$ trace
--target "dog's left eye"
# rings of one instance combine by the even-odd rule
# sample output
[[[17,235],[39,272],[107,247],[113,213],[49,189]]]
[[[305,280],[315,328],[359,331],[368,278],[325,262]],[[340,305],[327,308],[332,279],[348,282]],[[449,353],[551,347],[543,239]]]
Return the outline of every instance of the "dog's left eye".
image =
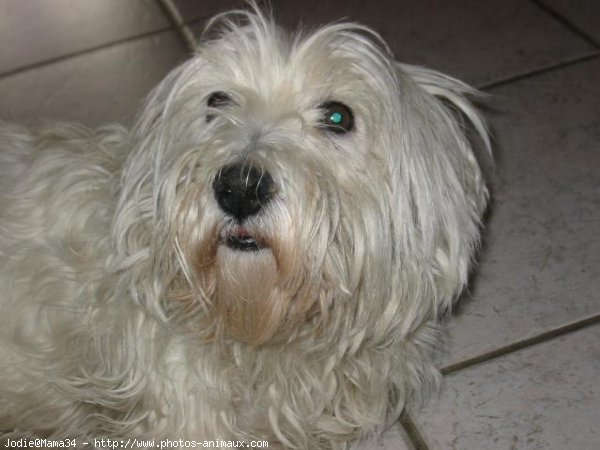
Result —
[[[344,134],[354,130],[354,118],[352,110],[346,105],[342,103],[333,101],[321,105],[320,109],[324,112],[321,121],[322,126],[328,131],[338,134]]]
[[[221,91],[217,91],[212,93],[207,100],[207,106],[210,108],[219,108],[235,104],[235,101],[226,93]],[[214,114],[208,114],[205,121],[210,122],[214,118]]]

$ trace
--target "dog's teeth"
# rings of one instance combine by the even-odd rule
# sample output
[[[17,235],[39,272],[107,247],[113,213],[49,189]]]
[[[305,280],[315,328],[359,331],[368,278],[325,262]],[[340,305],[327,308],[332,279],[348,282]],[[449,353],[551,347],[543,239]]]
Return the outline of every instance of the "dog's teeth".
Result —
[[[257,251],[261,248],[256,240],[249,235],[232,235],[227,238],[226,244],[229,248],[242,251]]]

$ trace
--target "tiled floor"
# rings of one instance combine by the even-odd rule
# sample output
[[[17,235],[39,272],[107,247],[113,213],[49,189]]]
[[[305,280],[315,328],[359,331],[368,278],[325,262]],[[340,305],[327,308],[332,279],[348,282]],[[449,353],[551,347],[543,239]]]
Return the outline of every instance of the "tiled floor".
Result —
[[[421,410],[411,411],[402,428],[395,427],[380,441],[361,444],[356,448],[462,450],[538,449],[583,450],[600,448],[600,238],[600,1],[596,0],[417,0],[273,1],[275,13],[284,24],[312,26],[344,17],[370,25],[382,33],[399,59],[445,71],[476,85],[491,95],[486,108],[495,134],[496,168],[490,180],[495,200],[487,221],[485,245],[471,290],[448,323],[453,342],[449,354],[440,361],[447,375],[444,390]],[[145,93],[190,52],[181,30],[172,25],[179,16],[188,33],[199,33],[207,17],[244,1],[173,0],[170,6],[156,0],[46,0],[39,2],[0,0],[0,119],[32,123],[47,120],[78,120],[93,126],[109,121],[131,122]]]

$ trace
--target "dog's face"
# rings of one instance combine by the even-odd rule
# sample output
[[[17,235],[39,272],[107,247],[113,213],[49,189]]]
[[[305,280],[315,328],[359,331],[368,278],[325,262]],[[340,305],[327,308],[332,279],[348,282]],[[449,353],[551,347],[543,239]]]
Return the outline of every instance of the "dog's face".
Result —
[[[114,235],[128,255],[148,246],[167,301],[159,307],[201,329],[205,337],[223,336],[255,345],[308,334],[334,340],[385,339],[392,329],[405,334],[449,303],[465,282],[467,268],[478,234],[478,222],[486,197],[479,170],[457,119],[434,94],[439,95],[465,113],[482,132],[482,124],[464,100],[465,86],[435,73],[396,64],[368,30],[349,25],[333,25],[306,36],[287,36],[261,15],[247,14],[244,26],[226,22],[218,36],[201,44],[197,56],[171,74],[155,92],[142,115],[137,130],[138,143],[123,175],[124,188]],[[133,234],[148,237],[133,241]]]

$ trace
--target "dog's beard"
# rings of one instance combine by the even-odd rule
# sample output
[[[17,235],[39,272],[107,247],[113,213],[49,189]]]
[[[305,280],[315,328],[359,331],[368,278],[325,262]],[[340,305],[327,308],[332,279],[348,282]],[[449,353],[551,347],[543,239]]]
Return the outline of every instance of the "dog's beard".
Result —
[[[314,315],[315,305],[318,301],[321,284],[318,268],[306,269],[312,266],[306,261],[309,245],[298,245],[299,239],[291,226],[286,214],[278,214],[276,219],[258,221],[263,225],[244,227],[204,223],[207,217],[199,218],[198,228],[206,233],[188,233],[188,239],[181,235],[179,245],[183,251],[181,263],[188,273],[187,277],[193,286],[189,295],[178,296],[175,308],[186,317],[189,324],[194,327],[189,314],[199,302],[205,306],[203,316],[212,322],[210,327],[213,331],[209,337],[219,336],[255,345],[288,339],[309,316]],[[237,236],[241,227],[244,231],[244,237],[257,243],[246,247],[231,244],[232,236]],[[187,254],[186,247],[193,251]],[[190,237],[195,234],[197,241]]]
[[[224,245],[220,245],[216,255],[216,308],[223,325],[225,334],[237,340],[259,343],[273,335],[279,327],[284,316],[286,307],[289,303],[285,297],[286,295],[279,286],[279,272],[276,260],[271,250],[267,249],[252,251],[243,251],[232,249]]]

